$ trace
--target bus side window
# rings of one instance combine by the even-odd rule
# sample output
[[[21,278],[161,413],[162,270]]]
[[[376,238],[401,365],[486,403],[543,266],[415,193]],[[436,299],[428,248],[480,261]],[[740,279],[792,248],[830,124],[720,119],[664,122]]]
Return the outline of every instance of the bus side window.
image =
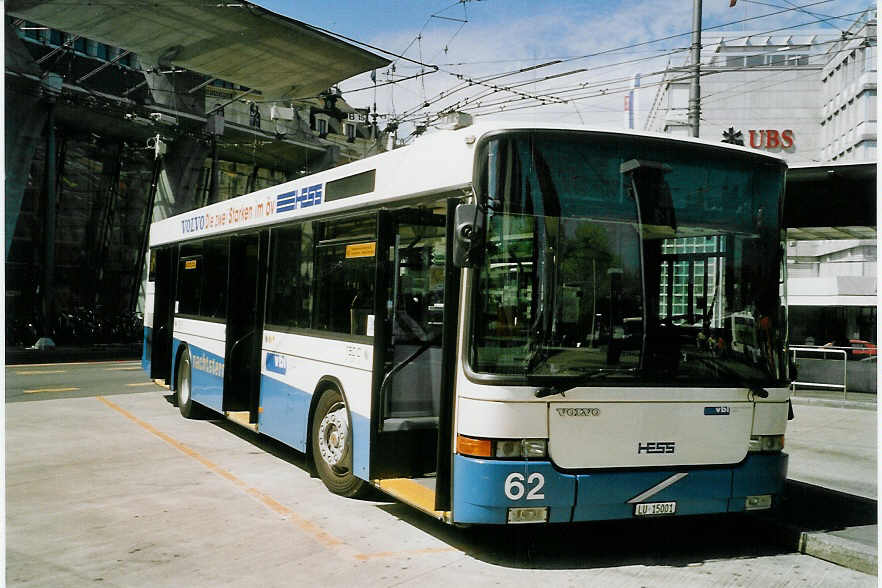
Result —
[[[204,248],[205,267],[203,269],[203,284],[202,301],[200,307],[200,316],[215,318],[226,318],[226,311],[227,277],[229,258],[228,239],[206,240]]]
[[[176,311],[181,314],[198,315],[202,289],[202,279],[203,255],[193,255],[189,249],[182,248],[182,253],[190,254],[181,257],[178,278],[178,302]]]
[[[273,230],[271,234],[271,252],[269,286],[266,320],[267,324],[289,327],[310,328],[312,303],[311,298],[313,267],[313,242],[312,233],[313,223],[307,222],[299,225]]]
[[[374,307],[374,285],[376,266],[376,215],[371,215],[325,223],[322,227],[321,239],[316,248],[315,288],[316,296],[314,312],[315,327],[339,333],[362,336],[369,335],[370,316]]]
[[[226,314],[226,306],[228,251],[228,240],[224,238],[186,244],[182,246],[178,279],[178,313],[210,318],[224,318]]]

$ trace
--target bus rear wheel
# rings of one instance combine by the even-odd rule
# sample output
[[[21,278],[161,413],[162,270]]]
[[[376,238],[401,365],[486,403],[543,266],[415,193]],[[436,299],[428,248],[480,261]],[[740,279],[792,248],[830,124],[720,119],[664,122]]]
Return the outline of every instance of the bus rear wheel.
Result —
[[[311,446],[312,456],[319,476],[330,492],[347,497],[359,497],[369,490],[367,484],[352,473],[352,436],[349,415],[341,393],[332,387],[321,392],[314,414],[311,431]]]
[[[191,376],[192,372],[191,361],[189,350],[185,348],[180,355],[176,372],[176,399],[181,415],[186,418],[193,419],[204,418],[206,412],[201,406],[193,402],[192,397],[192,383]]]

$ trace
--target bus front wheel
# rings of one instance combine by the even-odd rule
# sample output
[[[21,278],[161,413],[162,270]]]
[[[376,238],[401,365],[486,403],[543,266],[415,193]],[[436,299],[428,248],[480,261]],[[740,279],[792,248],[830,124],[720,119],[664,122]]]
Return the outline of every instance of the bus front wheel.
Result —
[[[311,446],[312,456],[319,476],[330,491],[336,494],[347,497],[355,497],[363,495],[368,489],[367,484],[352,473],[352,436],[349,415],[341,393],[337,389],[329,388],[322,392],[316,407],[311,429]]]

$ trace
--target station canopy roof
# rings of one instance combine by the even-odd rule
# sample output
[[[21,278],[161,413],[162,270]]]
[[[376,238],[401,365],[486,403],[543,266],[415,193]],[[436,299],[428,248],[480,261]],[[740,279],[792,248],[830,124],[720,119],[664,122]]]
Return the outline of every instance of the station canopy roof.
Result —
[[[788,239],[801,240],[875,239],[877,234],[877,200],[876,183],[877,167],[875,162],[858,163],[835,163],[796,165],[788,169],[784,213],[784,221],[787,228]]]
[[[349,77],[388,65],[388,60],[301,22],[279,15],[248,2],[207,2],[203,0],[152,0],[148,3],[129,0],[104,0],[71,4],[69,0],[7,0],[6,14],[137,53],[143,63],[165,67],[176,66],[261,91],[266,100],[310,97]]]

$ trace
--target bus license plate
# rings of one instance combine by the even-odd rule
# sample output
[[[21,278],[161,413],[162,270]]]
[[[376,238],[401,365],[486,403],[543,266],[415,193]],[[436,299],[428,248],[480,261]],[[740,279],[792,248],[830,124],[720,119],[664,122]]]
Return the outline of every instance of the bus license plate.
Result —
[[[648,516],[671,515],[675,514],[676,510],[676,502],[670,502],[646,503],[639,503],[635,505],[634,516]]]

